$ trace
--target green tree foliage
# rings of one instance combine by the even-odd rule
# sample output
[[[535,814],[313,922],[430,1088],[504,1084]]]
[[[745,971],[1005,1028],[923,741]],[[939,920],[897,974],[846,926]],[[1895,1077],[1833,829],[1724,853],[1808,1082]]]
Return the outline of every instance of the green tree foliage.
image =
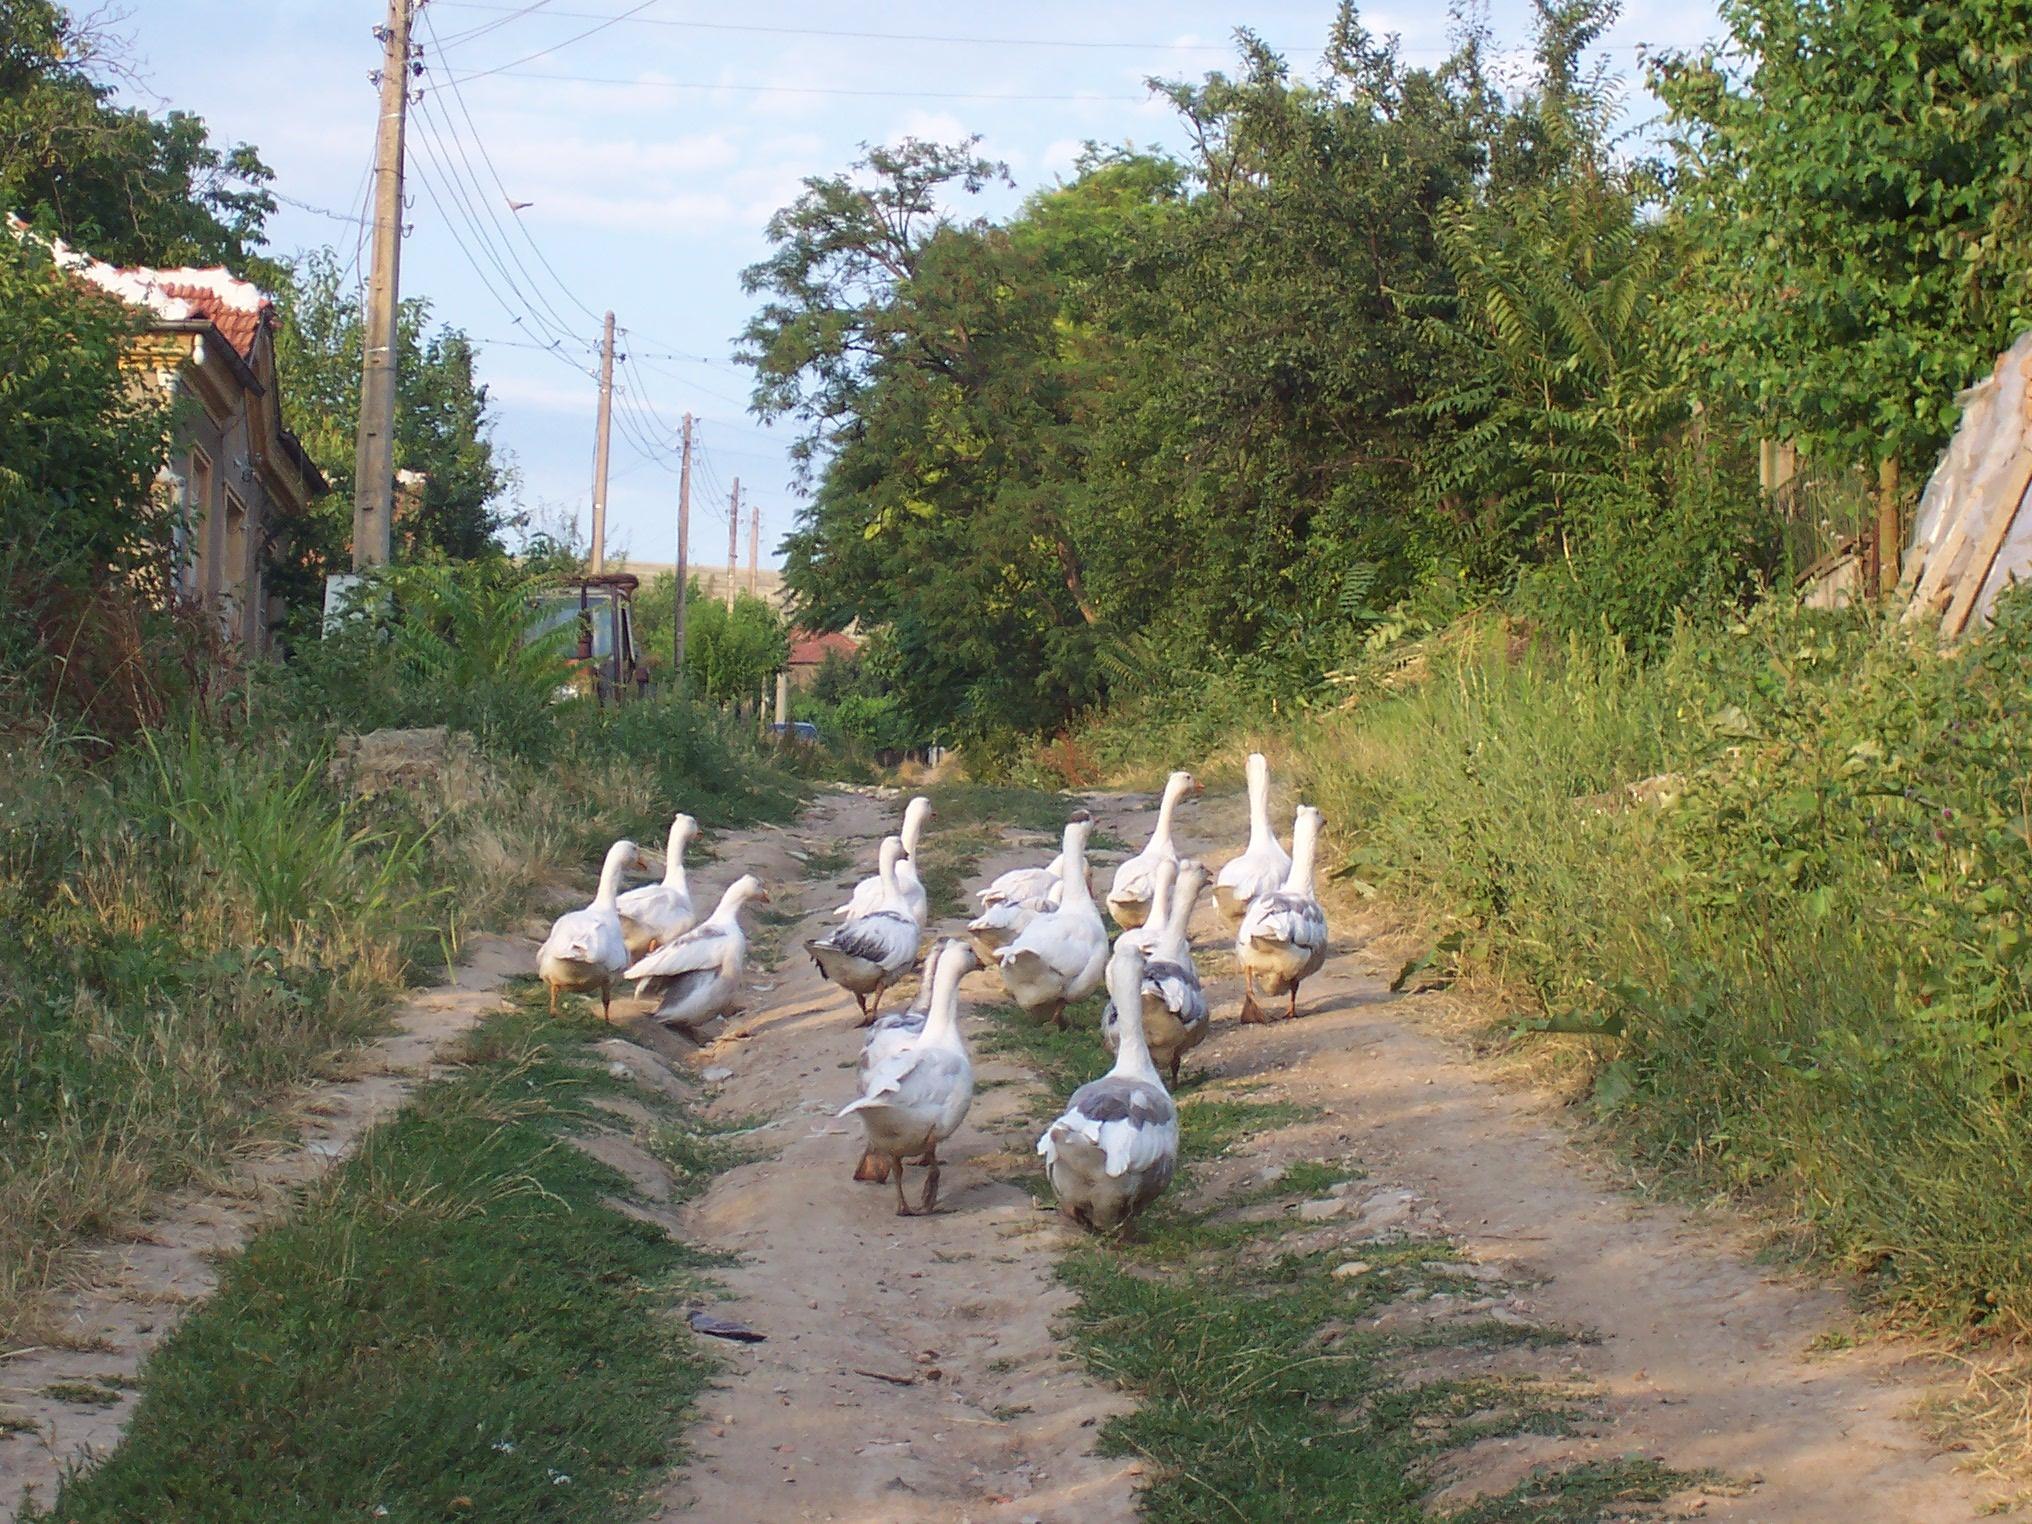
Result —
[[[1264,702],[1308,699],[1401,598],[1516,599],[1563,627],[1655,644],[1681,617],[1738,608],[1780,571],[1780,525],[1754,488],[1748,447],[1760,432],[1922,466],[1952,417],[1952,399],[2026,319],[2027,15],[1992,0],[1964,7],[1728,0],[1729,53],[1662,61],[1652,75],[1673,110],[1670,166],[1633,161],[1617,138],[1618,85],[1587,59],[1616,14],[1614,0],[1535,0],[1535,66],[1523,91],[1492,83],[1483,28],[1469,19],[1443,62],[1413,68],[1343,5],[1318,72],[1304,79],[1247,32],[1234,70],[1162,85],[1191,143],[1182,157],[1090,148],[1074,174],[998,225],[955,210],[997,172],[971,145],[904,144],[808,186],[771,224],[772,256],[747,273],[764,304],[746,334],[760,411],[798,419],[814,495],[789,545],[788,580],[806,622],[884,632],[902,709],[932,737],[1057,728],[1099,700],[1198,692],[1217,679]]]
[[[9,612],[0,621],[0,685],[30,684],[39,692],[70,675],[71,698],[83,705],[133,650],[131,640],[108,650],[109,629],[92,615],[125,590],[135,594],[123,607],[161,596],[174,526],[152,483],[167,451],[167,414],[158,395],[130,385],[121,363],[134,331],[134,314],[119,302],[62,274],[37,240],[0,237],[0,600]]]
[[[10,0],[0,8],[0,206],[98,256],[118,263],[221,264],[256,279],[273,272],[257,258],[274,201],[265,188],[273,176],[248,144],[214,145],[202,118],[178,110],[161,117],[114,103],[112,80],[119,75],[118,42],[98,21],[81,20],[53,0]]]
[[[496,454],[487,389],[475,379],[473,342],[455,327],[431,329],[429,301],[417,296],[404,301],[399,316],[396,467],[421,472],[426,479],[419,508],[397,517],[395,554],[402,560],[441,556],[468,559],[498,554],[499,498],[513,485],[513,470]],[[342,566],[349,556],[362,340],[362,314],[357,292],[344,281],[335,253],[325,248],[303,257],[280,292],[277,355],[288,402],[288,420],[334,489],[314,509],[291,547],[298,576],[313,579]]]
[[[722,704],[755,702],[773,688],[774,675],[785,667],[789,653],[788,630],[782,618],[766,600],[738,593],[731,612],[723,601],[704,597],[695,581],[690,589],[684,662],[688,694]],[[667,650],[667,625],[662,638]]]
[[[1806,4],[1793,0],[1726,0],[1720,9],[1731,36],[1725,51],[1666,55],[1652,65],[1652,85],[1669,106],[1676,160],[1671,208],[1695,257],[1688,300],[1679,308],[1696,376],[1762,420],[1765,430],[1853,460],[1895,458],[1909,468],[1925,469],[1955,420],[1955,398],[2032,319],[2032,89],[2032,11],[2012,0],[1867,0]]]

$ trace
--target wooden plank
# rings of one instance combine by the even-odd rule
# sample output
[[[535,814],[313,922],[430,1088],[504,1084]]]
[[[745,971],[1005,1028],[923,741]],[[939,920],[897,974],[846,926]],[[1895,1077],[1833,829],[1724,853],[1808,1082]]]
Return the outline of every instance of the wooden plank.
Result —
[[[2028,488],[2032,488],[2032,449],[2021,443],[2004,478],[2011,491],[1998,506],[1970,565],[1968,574],[1959,587],[1942,626],[1943,637],[1957,640],[1968,624],[1983,587],[1987,582],[2001,548],[2019,514]]]

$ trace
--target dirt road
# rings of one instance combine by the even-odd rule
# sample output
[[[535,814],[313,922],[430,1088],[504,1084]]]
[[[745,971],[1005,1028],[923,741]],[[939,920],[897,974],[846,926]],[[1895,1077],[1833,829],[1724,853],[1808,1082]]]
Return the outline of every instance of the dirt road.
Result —
[[[1028,1072],[975,1046],[980,1089],[969,1123],[946,1149],[942,1213],[898,1220],[888,1190],[851,1181],[859,1129],[833,1115],[851,1095],[859,1040],[850,999],[821,981],[800,948],[871,862],[902,801],[839,790],[822,795],[796,827],[728,834],[698,878],[707,895],[744,870],[772,884],[778,913],[761,926],[748,1008],[695,1053],[617,1004],[617,1029],[703,1076],[719,1120],[745,1128],[755,1157],[724,1174],[674,1220],[687,1239],[731,1255],[712,1309],[763,1332],[766,1343],[727,1347],[727,1368],[690,1433],[691,1461],[666,1487],[657,1517],[734,1524],[781,1520],[1093,1523],[1134,1518],[1139,1463],[1092,1455],[1098,1425],[1130,1399],[1096,1384],[1062,1352],[1054,1329],[1069,1303],[1052,1272],[1067,1233],[1014,1179],[1033,1172]],[[1217,1015],[1215,1034],[1190,1062],[1310,1110],[1314,1119],[1259,1136],[1209,1174],[1263,1180],[1296,1159],[1351,1158],[1366,1170],[1362,1221],[1342,1215],[1356,1197],[1287,1203],[1319,1242],[1404,1231],[1451,1234],[1489,1295],[1387,1308],[1379,1321],[1444,1318],[1456,1304],[1590,1336],[1591,1341],[1445,1351],[1405,1381],[1499,1370],[1583,1383],[1591,1417],[1574,1434],[1487,1439],[1451,1456],[1433,1500],[1439,1509],[1508,1488],[1534,1467],[1640,1454],[1723,1482],[1673,1499],[1665,1515],[1779,1524],[1957,1524],[1982,1516],[1987,1493],[1925,1438],[1911,1411],[1938,1374],[1884,1343],[1815,1353],[1846,1321],[1840,1295],[1758,1266],[1727,1218],[1697,1217],[1634,1198],[1589,1164],[1547,1102],[1503,1088],[1420,1027],[1414,997],[1396,997],[1344,937],[1292,1023],[1240,1029],[1225,930],[1205,906],[1195,930]],[[234,1246],[283,1187],[326,1165],[429,1068],[434,1051],[494,1006],[499,980],[525,967],[533,942],[488,943],[454,984],[418,995],[356,1081],[307,1098],[298,1145],[254,1160],[226,1188],[170,1202],[144,1242],[109,1247],[106,1273],[67,1308],[66,1338],[1,1366],[15,1402],[36,1403],[39,1432],[0,1434],[1,1519],[20,1486],[115,1440],[131,1404],[131,1374],[186,1302],[210,1289],[209,1250]],[[1182,815],[1182,845],[1216,863],[1247,835],[1240,799],[1208,799]],[[1099,799],[1100,832],[1140,843],[1152,819],[1148,798]],[[975,879],[1050,855],[1038,838],[1009,833],[1012,846],[977,863]],[[962,988],[966,1007],[1000,1002],[998,981],[978,972]],[[98,1382],[115,1401],[81,1406],[47,1393]]]
[[[897,1220],[887,1191],[851,1182],[859,1131],[832,1115],[850,1095],[859,1039],[849,998],[821,982],[798,947],[868,864],[901,803],[830,795],[800,825],[798,851],[850,844],[854,861],[837,876],[796,884],[781,966],[759,982],[751,1010],[694,1061],[719,1081],[718,1115],[764,1119],[765,1156],[726,1174],[685,1215],[690,1237],[738,1256],[721,1310],[765,1332],[768,1342],[740,1351],[693,1435],[697,1457],[664,1498],[663,1520],[1093,1521],[1134,1517],[1135,1464],[1089,1455],[1095,1423],[1125,1398],[1099,1390],[1057,1350],[1052,1327],[1065,1302],[1050,1273],[1065,1230],[998,1175],[1017,1174],[1033,1140],[1011,1064],[984,1060],[975,1112],[947,1154],[945,1212],[932,1219]],[[1593,1336],[1543,1353],[1550,1374],[1591,1387],[1593,1420],[1572,1436],[1487,1440],[1455,1456],[1439,1505],[1504,1490],[1536,1466],[1641,1453],[1725,1483],[1675,1499],[1668,1513],[1774,1524],[1957,1524],[1979,1516],[1983,1492],[1926,1438],[1911,1412],[1934,1373],[1887,1345],[1815,1354],[1816,1339],[1846,1322],[1841,1297],[1755,1264],[1731,1225],[1635,1199],[1588,1164],[1546,1102],[1500,1088],[1417,1025],[1415,1009],[1340,942],[1295,1024],[1237,1028],[1232,976],[1209,980],[1220,1018],[1198,1062],[1324,1112],[1329,1122],[1257,1140],[1257,1158],[1282,1161],[1326,1143],[1354,1153],[1370,1173],[1364,1189],[1402,1204],[1405,1227],[1445,1232],[1507,1286],[1505,1313]],[[1217,862],[1247,835],[1239,800],[1222,799],[1185,813],[1182,845]],[[1149,799],[1099,800],[1100,830],[1139,843],[1151,823]],[[1205,905],[1195,938],[1218,968],[1226,935]],[[993,975],[976,973],[963,988],[970,1004],[1000,999]],[[1035,847],[979,863],[976,880],[1037,855]],[[1519,1371],[1517,1351],[1486,1357]]]

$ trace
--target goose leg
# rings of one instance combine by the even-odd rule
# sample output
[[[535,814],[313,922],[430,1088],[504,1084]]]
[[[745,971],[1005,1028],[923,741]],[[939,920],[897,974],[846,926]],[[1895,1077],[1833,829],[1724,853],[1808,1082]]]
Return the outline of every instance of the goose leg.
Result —
[[[898,1204],[897,1215],[907,1216],[916,1215],[908,1202],[904,1189],[904,1163],[901,1156],[891,1156],[889,1161],[894,1173],[894,1182]]]
[[[609,981],[602,984],[601,988],[603,1007],[603,1021],[611,1021],[612,983]]]
[[[1175,1054],[1172,1058],[1170,1064],[1170,1088],[1175,1091],[1177,1086],[1182,1054]]]
[[[1239,1019],[1243,1024],[1263,1024],[1268,1020],[1256,1000],[1253,985],[1253,973],[1245,970],[1245,995]]]
[[[1296,1019],[1296,999],[1298,986],[1295,982],[1289,992],[1289,1001],[1286,1019]]]
[[[936,1154],[936,1144],[925,1152],[928,1163],[928,1172],[918,1212],[924,1214],[930,1214],[936,1211],[940,1179],[940,1164]]]
[[[869,1016],[866,996],[856,992],[855,997],[862,1019],[856,1024],[861,1027],[867,1027],[873,1019]]]
[[[871,1149],[865,1149],[852,1177],[857,1181],[875,1183],[886,1183],[890,1172],[889,1165],[886,1159],[878,1155]]]
[[[1050,1021],[1059,1029],[1063,1031],[1066,1027],[1065,1014],[1066,1002],[1061,999],[1054,1004]]]
[[[557,1014],[557,1006],[558,992],[556,984],[548,984],[549,1014],[554,1018]]]

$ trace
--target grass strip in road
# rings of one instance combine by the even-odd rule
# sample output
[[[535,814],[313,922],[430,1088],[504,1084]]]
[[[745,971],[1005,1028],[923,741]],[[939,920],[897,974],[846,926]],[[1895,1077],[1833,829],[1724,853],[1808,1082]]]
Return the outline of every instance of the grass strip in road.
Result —
[[[1676,1492],[1692,1479],[1643,1458],[1555,1470],[1446,1514],[1425,1505],[1447,1454],[1485,1438],[1568,1432],[1581,1415],[1580,1399],[1562,1384],[1491,1373],[1408,1383],[1402,1370],[1434,1355],[1569,1342],[1560,1330],[1466,1314],[1363,1327],[1384,1306],[1462,1296],[1464,1281],[1444,1268],[1457,1253],[1445,1239],[1415,1236],[1348,1246],[1274,1208],[1321,1196],[1363,1172],[1348,1160],[1298,1159],[1270,1181],[1245,1177],[1217,1199],[1190,1205],[1193,1174],[1272,1132],[1316,1116],[1309,1108],[1216,1086],[1191,1071],[1178,1096],[1184,1178],[1123,1240],[1086,1240],[1067,1255],[1058,1272],[1079,1298],[1066,1332],[1093,1371],[1137,1395],[1138,1408],[1102,1428],[1102,1449],[1149,1462],[1141,1512],[1163,1520],[1339,1524],[1601,1524]],[[1095,1001],[1071,1010],[1063,1032],[1009,1007],[992,1008],[983,1046],[1024,1060],[1041,1078],[1037,1115],[1055,1114],[1073,1088],[1108,1069]],[[1026,1170],[1017,1182],[1048,1195],[1040,1175]],[[1334,1274],[1360,1259],[1360,1274]]]
[[[228,1269],[217,1294],[187,1319],[144,1368],[142,1397],[125,1441],[105,1462],[72,1478],[43,1520],[272,1524],[347,1519],[601,1522],[632,1517],[675,1455],[687,1408],[714,1366],[673,1312],[677,1298],[699,1279],[704,1259],[614,1204],[631,1196],[629,1181],[571,1144],[569,1133],[617,1121],[594,1101],[621,1088],[590,1046],[605,1030],[590,1022],[550,1022],[520,1007],[477,1029],[457,1070],[425,1086],[282,1222],[261,1233]],[[717,1153],[687,1109],[656,1101],[679,1193],[703,1188]]]

